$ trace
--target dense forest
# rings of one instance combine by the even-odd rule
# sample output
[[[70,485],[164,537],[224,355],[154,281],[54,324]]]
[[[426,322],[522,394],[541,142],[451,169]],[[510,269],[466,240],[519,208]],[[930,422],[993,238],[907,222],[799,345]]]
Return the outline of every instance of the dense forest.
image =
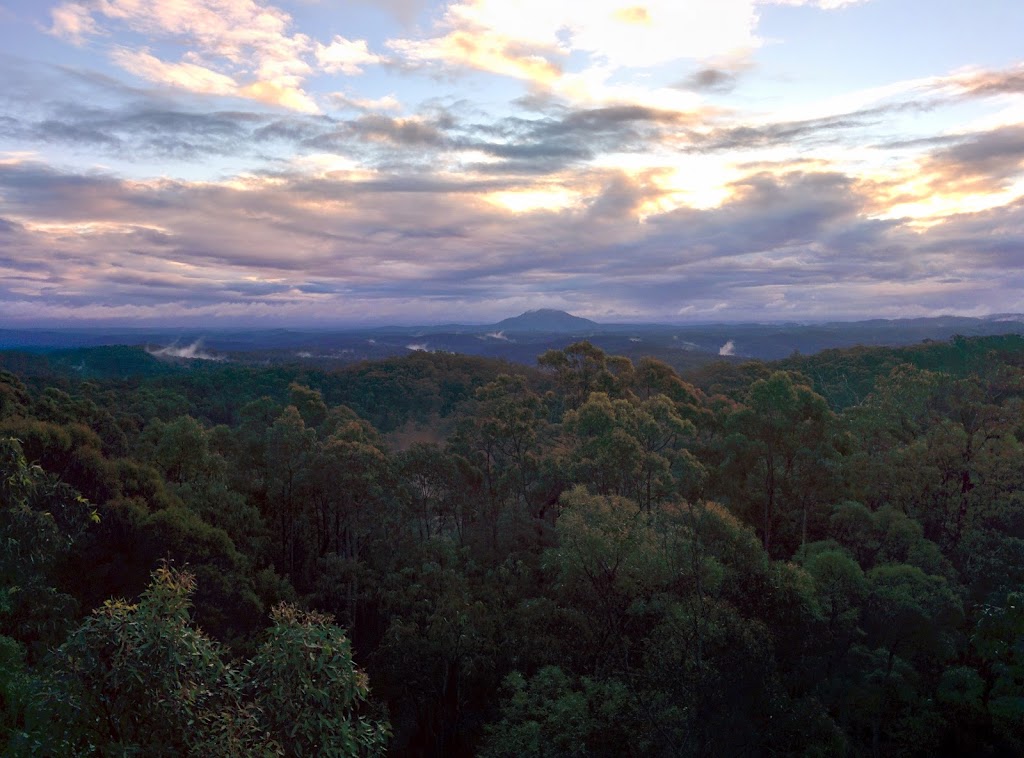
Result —
[[[910,347],[836,350],[769,363],[713,364],[681,376],[662,361],[614,357],[585,342],[545,352],[533,368],[463,356],[424,353],[334,369],[159,360],[133,347],[0,356],[0,753],[11,755],[762,756],[1024,755],[1024,338],[954,338]]]

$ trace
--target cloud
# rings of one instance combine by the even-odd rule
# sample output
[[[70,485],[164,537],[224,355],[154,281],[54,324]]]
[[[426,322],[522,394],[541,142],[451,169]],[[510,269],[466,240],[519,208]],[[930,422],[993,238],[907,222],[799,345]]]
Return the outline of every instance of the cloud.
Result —
[[[87,37],[97,34],[99,30],[92,16],[89,8],[84,5],[76,3],[69,3],[54,8],[51,12],[52,23],[50,32],[56,36],[65,38],[77,45],[83,44]]]
[[[425,320],[432,314],[443,320],[461,308],[488,318],[550,304],[593,314],[594,292],[616,312],[657,319],[687,307],[691,318],[836,318],[864,313],[866,306],[880,315],[924,314],[983,301],[998,311],[1014,311],[1024,275],[1008,276],[1024,241],[1024,202],[950,218],[927,229],[915,229],[898,219],[874,219],[872,185],[836,172],[810,171],[753,175],[734,182],[720,207],[648,212],[642,225],[635,222],[640,208],[663,194],[655,176],[591,169],[550,179],[525,175],[447,178],[344,171],[313,177],[307,171],[218,182],[128,181],[109,174],[63,172],[23,160],[0,165],[0,215],[6,222],[0,298],[0,316],[10,319],[145,319],[197,323],[216,316],[231,324],[260,318],[285,323],[324,323],[365,318]],[[510,207],[485,199],[495,193],[528,194],[557,189],[573,193],[571,204]]]
[[[345,93],[337,92],[330,95],[332,104],[340,110],[351,109],[366,112],[377,112],[398,111],[402,110],[402,103],[392,94],[377,98],[363,98],[355,97]]]
[[[510,40],[497,31],[469,26],[465,28],[456,28],[441,37],[426,40],[412,39],[396,39],[388,41],[388,46],[402,58],[408,66],[421,66],[436,62],[467,67],[527,80],[538,83],[551,84],[562,74],[560,59],[565,55],[556,45],[529,45]]]
[[[0,135],[29,144],[59,144],[133,159],[155,158],[187,161],[210,155],[242,155],[266,148],[268,143],[285,139],[293,144],[305,136],[322,132],[324,127],[311,119],[288,123],[269,115],[242,111],[214,110],[187,110],[159,100],[132,95],[123,102],[111,101],[111,91],[94,92],[88,87],[77,101],[58,101],[28,104],[10,109],[20,117],[0,116]],[[51,86],[49,79],[42,79],[39,86]]]
[[[512,4],[498,0],[465,0],[449,4],[435,25],[436,35],[423,38],[400,38],[391,40],[388,45],[411,65],[438,64],[475,69],[523,79],[537,85],[552,86],[563,78],[565,65],[574,53],[588,57],[587,68],[649,68],[680,60],[742,59],[762,43],[756,32],[759,4],[810,5],[831,11],[864,0],[691,0],[685,3],[674,0],[648,0],[636,3],[608,0],[529,0]]]
[[[865,127],[865,121],[856,115],[848,115],[801,121],[773,123],[761,125],[745,125],[721,127],[703,133],[693,132],[689,133],[690,145],[685,149],[696,152],[708,152],[763,148],[781,145],[791,146],[799,142],[837,142],[839,132]]]
[[[1014,125],[965,134],[953,134],[919,142],[924,147],[935,147],[908,166],[908,170],[887,182],[879,183],[876,193],[882,217],[912,219],[920,226],[934,225],[960,213],[978,212],[1011,204],[1024,196],[1024,126]]]
[[[385,44],[395,54],[390,64],[409,70],[425,69],[447,73],[479,71],[522,80],[535,92],[552,93],[572,103],[598,105],[630,103],[684,110],[699,102],[694,93],[727,91],[735,72],[748,65],[752,54],[764,43],[757,33],[761,7],[773,0],[649,0],[633,3],[616,0],[523,0],[514,4],[499,0],[463,0],[448,4],[427,35],[392,38]],[[682,87],[651,87],[650,73],[670,65],[692,67],[695,62],[705,67]],[[857,0],[793,0],[785,4],[811,5],[824,10],[834,10],[852,4]]]
[[[383,57],[369,52],[366,40],[349,40],[336,34],[329,45],[316,44],[316,58],[321,68],[330,73],[343,73],[349,76],[361,74],[364,66],[381,62]]]
[[[964,90],[965,94],[972,96],[987,96],[1024,93],[1024,64],[1009,69],[997,71],[976,71],[956,78],[956,83]]]
[[[701,97],[728,88],[748,69],[733,59],[686,60],[660,71],[638,72],[582,46],[581,28],[558,27],[551,38],[494,26],[492,41],[509,60],[543,59],[553,67],[554,82],[507,104],[461,102],[447,91],[452,80],[436,79],[436,98],[417,104],[348,89],[278,114],[250,103],[181,97],[182,90],[282,103],[326,65],[359,69],[376,53],[358,40],[304,41],[299,53],[260,60],[253,42],[190,44],[206,32],[183,26],[190,54],[167,56],[168,31],[112,51],[120,64],[161,88],[128,86],[95,73],[39,68],[25,78],[3,57],[0,129],[8,146],[37,152],[0,160],[0,317],[10,319],[274,320],[311,324],[373,317],[408,321],[472,311],[482,319],[550,305],[595,315],[597,295],[608,310],[644,318],[795,318],[927,314],[943,309],[1016,311],[1024,283],[1017,260],[1024,245],[1021,126],[973,118],[992,104],[964,100],[995,96],[1004,122],[1013,112],[1019,71],[962,71],[760,112],[708,107]],[[608,5],[614,23],[641,34],[658,19],[656,6]],[[95,10],[96,34],[134,29],[128,22]],[[670,82],[690,72],[670,101],[659,102],[663,89],[643,82],[642,74]],[[972,109],[941,112],[946,132],[918,117],[926,108]],[[417,42],[432,43],[456,30],[442,25]],[[335,63],[318,62],[316,51],[337,45]],[[448,66],[452,61],[435,57],[422,65]],[[42,161],[58,153],[63,170]],[[301,38],[287,25],[283,37]]]
[[[446,140],[443,130],[437,124],[418,118],[396,118],[373,114],[368,114],[346,123],[347,130],[361,138],[373,141],[385,141],[399,145],[434,146],[443,144]]]
[[[563,75],[563,68],[570,55],[576,52],[590,57],[591,65],[618,68],[652,67],[680,59],[702,59],[732,55],[756,46],[756,11],[752,0],[696,0],[686,3],[658,0],[632,5],[612,0],[531,0],[514,4],[496,0],[469,0],[450,4],[437,24],[438,35],[424,39],[393,39],[388,45],[411,64],[437,63],[482,70],[523,79],[535,84],[553,86]]]
[[[986,188],[1003,188],[1010,181],[1024,174],[1024,125],[1016,125],[970,135],[957,144],[942,149],[932,154],[925,164],[925,171],[936,175],[935,181],[944,184],[952,183],[960,187],[981,184]]]
[[[768,5],[799,6],[810,6],[825,10],[835,10],[855,5],[863,4],[871,0],[760,0],[761,4]]]
[[[167,63],[152,55],[147,50],[132,50],[121,48],[114,51],[111,55],[112,60],[123,69],[147,80],[184,89],[202,94],[230,95],[238,91],[238,84],[233,78],[196,64],[186,62],[174,63]]]
[[[696,71],[677,85],[679,88],[718,93],[730,92],[735,86],[738,78],[736,73],[725,69],[713,67],[707,67]]]
[[[547,114],[531,119],[508,117],[489,124],[478,124],[464,133],[452,136],[452,144],[461,149],[475,151],[500,161],[505,165],[480,165],[482,171],[506,171],[536,174],[549,174],[558,172],[570,165],[584,164],[605,153],[630,153],[656,147],[679,129],[698,122],[700,113],[687,114],[635,105],[623,105],[594,108],[549,107]]]
[[[270,81],[257,81],[238,90],[236,94],[271,105],[275,105],[303,113],[315,114],[320,112],[320,108],[313,99],[299,88]]]
[[[315,113],[319,108],[303,88],[303,80],[313,72],[305,58],[315,50],[309,37],[300,33],[291,33],[292,17],[282,9],[252,0],[181,0],[153,3],[142,0],[103,0],[99,2],[72,0],[56,7],[52,12],[52,33],[77,43],[102,35],[107,29],[126,30],[142,35],[152,44],[148,47],[114,47],[110,55],[115,64],[140,77],[156,83],[202,94],[233,95],[304,112]],[[169,43],[179,46],[184,42],[188,50],[180,61],[169,61],[154,52],[151,45]]]

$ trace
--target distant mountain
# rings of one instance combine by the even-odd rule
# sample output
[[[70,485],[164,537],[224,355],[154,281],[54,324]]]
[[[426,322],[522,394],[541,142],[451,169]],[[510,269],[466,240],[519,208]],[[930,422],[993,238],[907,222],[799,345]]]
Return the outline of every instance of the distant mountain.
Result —
[[[495,331],[523,332],[570,333],[598,329],[601,325],[591,320],[573,315],[560,310],[550,309],[539,309],[526,312],[518,316],[505,319],[494,326]]]

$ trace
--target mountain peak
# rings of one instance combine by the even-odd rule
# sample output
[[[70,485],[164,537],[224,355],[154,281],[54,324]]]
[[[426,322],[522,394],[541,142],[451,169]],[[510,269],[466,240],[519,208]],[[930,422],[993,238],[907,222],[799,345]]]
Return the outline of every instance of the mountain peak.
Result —
[[[588,331],[598,326],[596,322],[555,309],[537,309],[524,312],[518,316],[506,319],[495,325],[497,330],[507,331],[556,332],[561,333],[565,332]]]

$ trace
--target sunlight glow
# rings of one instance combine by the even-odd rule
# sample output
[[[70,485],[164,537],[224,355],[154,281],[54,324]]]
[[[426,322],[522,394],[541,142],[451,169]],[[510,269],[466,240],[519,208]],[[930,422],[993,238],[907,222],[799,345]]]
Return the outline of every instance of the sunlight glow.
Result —
[[[579,199],[578,194],[558,187],[549,189],[538,189],[494,192],[484,196],[487,201],[495,205],[515,213],[524,213],[543,210],[556,212],[578,205]]]

